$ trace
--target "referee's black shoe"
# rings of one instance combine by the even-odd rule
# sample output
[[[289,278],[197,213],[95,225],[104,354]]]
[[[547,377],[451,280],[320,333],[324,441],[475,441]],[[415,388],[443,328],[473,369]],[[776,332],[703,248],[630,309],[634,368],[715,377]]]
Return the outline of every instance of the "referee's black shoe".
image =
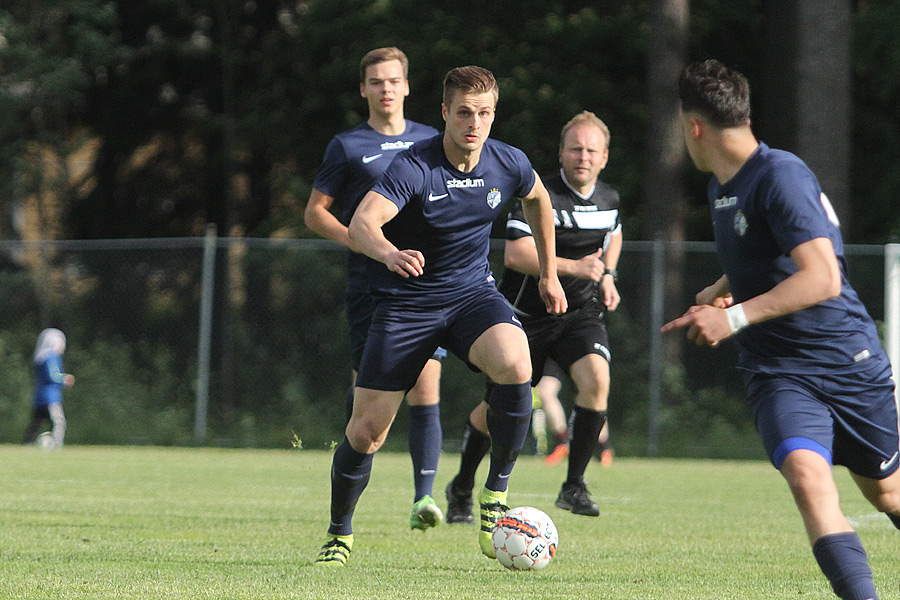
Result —
[[[462,523],[469,524],[474,522],[473,512],[472,514],[473,503],[471,489],[467,494],[463,492],[458,492],[454,486],[455,479],[449,482],[445,490],[448,506],[446,517],[447,524],[458,523]]]
[[[599,516],[599,507],[591,498],[583,479],[576,482],[564,482],[554,505],[558,507],[576,514],[590,516]]]

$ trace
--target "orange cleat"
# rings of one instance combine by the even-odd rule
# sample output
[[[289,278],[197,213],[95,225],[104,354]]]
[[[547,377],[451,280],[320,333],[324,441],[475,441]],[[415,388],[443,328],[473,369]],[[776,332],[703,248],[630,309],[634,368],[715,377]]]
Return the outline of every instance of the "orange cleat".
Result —
[[[544,460],[545,464],[550,465],[555,465],[568,456],[569,452],[569,447],[567,443],[562,443],[557,445],[554,449]]]
[[[614,454],[613,450],[611,448],[607,448],[602,450],[599,458],[600,462],[603,467],[609,467],[612,465]]]

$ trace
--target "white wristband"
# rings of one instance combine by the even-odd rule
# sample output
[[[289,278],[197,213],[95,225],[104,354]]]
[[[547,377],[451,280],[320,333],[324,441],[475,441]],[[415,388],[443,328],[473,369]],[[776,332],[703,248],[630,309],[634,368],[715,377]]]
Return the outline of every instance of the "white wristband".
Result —
[[[725,309],[732,332],[735,333],[750,325],[746,317],[742,304],[739,303]]]

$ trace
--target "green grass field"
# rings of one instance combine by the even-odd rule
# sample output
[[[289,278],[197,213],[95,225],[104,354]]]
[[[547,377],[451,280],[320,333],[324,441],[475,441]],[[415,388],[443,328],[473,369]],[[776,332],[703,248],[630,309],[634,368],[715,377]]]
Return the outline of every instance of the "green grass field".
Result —
[[[321,569],[312,564],[328,522],[330,453],[310,450],[264,451],[70,446],[58,453],[14,446],[0,446],[0,598],[9,599],[407,599],[660,599],[830,599],[834,597],[814,561],[785,483],[773,469],[761,462],[619,459],[608,470],[592,464],[587,475],[602,512],[600,519],[575,516],[555,508],[553,502],[565,472],[564,465],[548,467],[535,457],[522,457],[511,482],[510,505],[533,505],[548,512],[560,529],[560,551],[547,570],[529,573],[513,573],[479,554],[475,526],[445,525],[424,533],[407,529],[412,493],[410,461],[404,454],[378,454],[369,486],[355,515],[355,551],[344,569]],[[859,531],[870,556],[882,600],[900,599],[900,533],[865,503],[843,469],[836,469],[845,511]],[[443,455],[436,487],[443,508],[443,487],[456,470],[458,456]]]

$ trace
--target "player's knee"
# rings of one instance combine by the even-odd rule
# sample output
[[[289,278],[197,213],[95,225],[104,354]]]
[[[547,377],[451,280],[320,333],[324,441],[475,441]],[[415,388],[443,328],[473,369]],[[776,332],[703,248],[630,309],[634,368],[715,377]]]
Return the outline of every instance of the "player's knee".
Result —
[[[517,359],[508,359],[498,358],[492,366],[491,371],[488,375],[495,383],[503,385],[510,385],[530,382],[532,372],[531,370],[530,357],[526,357]]]
[[[406,397],[407,401],[410,406],[425,406],[434,405],[439,403],[439,390],[436,386],[420,385],[418,384],[408,392]]]
[[[348,440],[351,446],[355,451],[366,454],[377,451],[383,443],[383,432],[376,427],[373,422],[358,418],[353,419],[349,422],[345,431]]]
[[[576,404],[585,408],[597,411],[602,410],[606,410],[609,390],[608,384],[602,384],[598,382],[593,382],[580,388],[576,397]]]
[[[800,498],[811,498],[832,487],[830,467],[824,460],[820,460],[818,455],[812,456],[813,452],[790,452],[781,466],[781,471],[795,497]]]

